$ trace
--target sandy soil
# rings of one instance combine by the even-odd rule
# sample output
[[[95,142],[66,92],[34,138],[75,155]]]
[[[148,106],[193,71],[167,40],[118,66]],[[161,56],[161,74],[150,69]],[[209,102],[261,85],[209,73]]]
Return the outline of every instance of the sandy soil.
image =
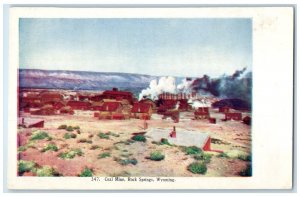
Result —
[[[205,175],[199,174],[194,174],[187,170],[187,166],[195,160],[192,155],[187,155],[180,147],[163,145],[152,144],[153,140],[148,138],[146,142],[123,143],[132,137],[132,133],[143,132],[143,120],[134,119],[117,121],[118,120],[99,120],[93,117],[93,111],[75,111],[75,115],[62,115],[46,116],[32,115],[20,112],[22,117],[33,117],[40,118],[45,120],[44,128],[19,128],[18,131],[20,135],[21,145],[27,145],[32,132],[38,130],[47,132],[52,138],[51,140],[38,140],[34,141],[32,146],[20,152],[20,159],[36,162],[40,166],[48,165],[52,167],[62,176],[78,176],[86,167],[92,169],[95,176],[166,176],[170,177],[215,176],[239,176],[239,172],[246,168],[249,161],[244,161],[237,158],[230,158],[218,157],[218,152],[208,152],[213,155],[210,162],[206,165],[208,169]],[[222,121],[224,114],[211,109],[211,116],[217,118],[217,124],[211,124],[206,120],[193,120],[193,112],[182,112],[180,115],[180,123],[174,123],[171,119],[163,120],[161,115],[153,114],[151,120],[147,121],[150,128],[166,128],[171,130],[173,126],[184,129],[185,128],[197,132],[204,132],[209,133],[212,139],[211,149],[223,151],[227,153],[236,151],[245,153],[251,155],[251,126],[246,125],[238,121]],[[80,148],[83,152],[83,156],[76,156],[72,159],[63,159],[59,157],[60,153],[69,151],[76,148]],[[160,161],[153,161],[146,158],[153,151],[160,151],[165,155],[165,159]],[[75,131],[69,132],[65,130],[59,130],[58,126],[63,125],[80,126],[80,135]],[[49,143],[57,144],[58,152],[50,151],[42,152],[41,150]],[[122,165],[116,161],[119,159],[129,159],[137,159],[137,164]],[[118,135],[115,136],[109,135],[109,139],[102,139],[96,135],[100,132],[106,133],[110,131]],[[72,133],[76,134],[76,138],[66,139],[63,137],[65,133]],[[105,158],[98,158],[98,155],[103,153],[110,153],[110,156]],[[84,142],[79,142],[79,139],[90,140],[90,143]],[[243,117],[247,115],[252,115],[243,112]],[[96,144],[99,148],[95,149]]]

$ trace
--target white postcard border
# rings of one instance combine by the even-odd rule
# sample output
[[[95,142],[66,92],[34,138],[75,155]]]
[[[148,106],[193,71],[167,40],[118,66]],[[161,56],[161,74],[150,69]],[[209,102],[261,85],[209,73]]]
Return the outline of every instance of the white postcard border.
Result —
[[[98,189],[107,190],[130,189],[140,190],[151,189],[289,189],[292,185],[292,155],[293,127],[292,123],[293,115],[293,7],[249,7],[225,8],[216,7],[212,8],[10,8],[9,57],[9,79],[8,92],[9,96],[8,127],[8,189],[76,189],[93,190]],[[177,177],[175,182],[160,183],[136,182],[105,182],[103,177],[100,182],[92,182],[91,178],[61,177],[17,177],[17,149],[16,143],[17,121],[17,71],[19,59],[18,41],[18,22],[19,18],[252,18],[253,28],[253,118],[252,132],[253,176],[248,178],[240,177]]]

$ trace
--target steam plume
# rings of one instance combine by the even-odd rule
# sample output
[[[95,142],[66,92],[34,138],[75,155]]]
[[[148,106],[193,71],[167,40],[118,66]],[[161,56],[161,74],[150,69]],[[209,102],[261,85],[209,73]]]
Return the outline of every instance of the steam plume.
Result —
[[[154,100],[158,98],[158,95],[165,92],[170,93],[176,93],[175,77],[161,77],[158,81],[155,79],[151,81],[149,87],[146,89],[142,90],[142,91],[139,96],[139,100],[140,100],[145,96]]]

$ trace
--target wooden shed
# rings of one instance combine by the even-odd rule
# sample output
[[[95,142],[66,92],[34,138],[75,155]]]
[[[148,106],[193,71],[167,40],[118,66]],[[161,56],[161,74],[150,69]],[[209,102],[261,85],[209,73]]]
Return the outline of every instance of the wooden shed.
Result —
[[[225,120],[232,120],[241,121],[242,119],[242,114],[237,112],[228,112],[230,113],[225,113]]]

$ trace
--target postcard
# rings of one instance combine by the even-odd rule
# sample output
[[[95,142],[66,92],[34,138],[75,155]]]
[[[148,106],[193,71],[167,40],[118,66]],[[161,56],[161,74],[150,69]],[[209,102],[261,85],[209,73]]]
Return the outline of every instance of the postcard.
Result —
[[[293,75],[293,7],[286,7],[162,8],[33,8],[15,7],[10,9],[9,105],[8,146],[8,189],[21,189],[123,190],[160,189],[290,189],[292,185],[293,125],[292,121]],[[282,101],[281,107],[274,106],[278,100]]]

